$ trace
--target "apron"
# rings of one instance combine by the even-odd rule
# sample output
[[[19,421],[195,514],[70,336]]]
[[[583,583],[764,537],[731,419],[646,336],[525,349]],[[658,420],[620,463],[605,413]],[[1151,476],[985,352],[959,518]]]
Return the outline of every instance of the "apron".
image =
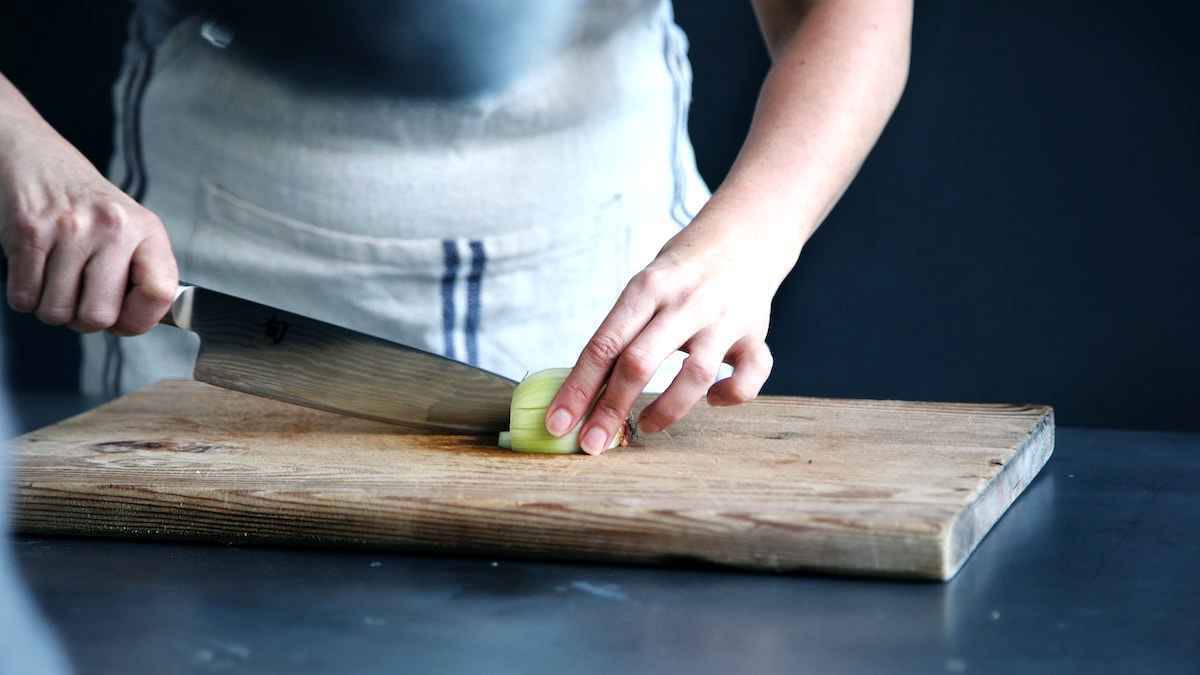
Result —
[[[109,178],[163,219],[184,281],[440,354],[516,379],[544,367],[571,366],[626,284],[702,206],[710,194],[698,173],[685,126],[691,85],[684,35],[672,19],[670,1],[650,0],[580,2],[566,44],[497,91],[449,99],[420,98],[314,88],[280,76],[238,48],[238,36],[210,17],[195,14],[179,22],[153,46],[136,11],[120,77],[115,87],[116,130]],[[121,338],[106,334],[83,335],[82,389],[89,394],[119,395],[167,377],[190,377],[200,342],[195,335],[162,325],[139,337]],[[662,390],[679,368],[679,353],[659,371],[648,390]]]

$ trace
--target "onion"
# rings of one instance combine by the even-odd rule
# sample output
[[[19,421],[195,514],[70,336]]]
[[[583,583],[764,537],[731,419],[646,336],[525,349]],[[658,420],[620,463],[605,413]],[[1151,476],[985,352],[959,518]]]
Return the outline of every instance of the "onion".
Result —
[[[514,390],[510,411],[510,429],[500,434],[498,441],[500,447],[520,452],[558,454],[566,454],[580,451],[579,434],[583,419],[563,437],[555,437],[545,429],[545,417],[548,408],[571,369],[567,368],[553,368],[534,373],[526,377]],[[626,420],[610,443],[608,449],[627,444],[634,429],[631,420]]]

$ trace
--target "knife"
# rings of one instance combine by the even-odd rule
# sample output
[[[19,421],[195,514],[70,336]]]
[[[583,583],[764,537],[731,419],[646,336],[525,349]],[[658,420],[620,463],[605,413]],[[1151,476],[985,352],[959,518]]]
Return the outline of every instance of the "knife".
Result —
[[[160,322],[199,334],[201,343],[193,378],[213,385],[303,406],[400,425],[414,430],[468,434],[496,433],[507,428],[512,394],[516,381],[432,353],[200,287],[184,285],[179,288],[169,311]]]

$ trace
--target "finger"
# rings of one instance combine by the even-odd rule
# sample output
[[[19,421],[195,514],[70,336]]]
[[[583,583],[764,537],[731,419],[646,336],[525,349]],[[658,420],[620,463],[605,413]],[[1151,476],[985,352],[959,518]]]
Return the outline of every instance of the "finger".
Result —
[[[646,327],[657,311],[662,284],[658,275],[643,272],[636,276],[623,291],[617,302],[584,348],[571,372],[565,380],[547,410],[546,425],[548,432],[556,436],[562,436],[574,427],[587,412],[627,345]]]
[[[72,329],[86,333],[107,330],[116,323],[120,315],[126,289],[131,253],[126,247],[109,247],[92,256],[84,267],[81,295],[75,318],[70,325]]]
[[[598,454],[604,451],[620,427],[625,422],[634,403],[661,364],[680,346],[696,333],[697,328],[695,314],[679,311],[659,313],[629,345],[618,358],[602,394],[581,430],[581,447],[590,454]]]
[[[142,241],[133,252],[128,269],[128,280],[131,286],[124,299],[119,317],[110,331],[116,334],[126,336],[144,333],[156,325],[169,309],[178,285],[178,273],[175,260],[165,233]]]
[[[729,350],[729,341],[718,336],[715,331],[705,330],[692,339],[687,346],[688,357],[668,388],[660,395],[641,413],[638,426],[640,432],[654,433],[667,428],[684,417],[703,397],[716,380],[723,356]]]
[[[64,325],[70,323],[75,317],[81,281],[82,270],[88,258],[86,251],[78,246],[67,244],[59,244],[50,251],[45,265],[42,295],[34,313],[40,320],[49,325]]]
[[[45,249],[31,244],[23,244],[8,253],[7,302],[14,311],[25,313],[33,312],[38,306],[42,294],[47,255]]]
[[[708,391],[708,402],[715,406],[725,406],[741,404],[754,399],[758,394],[770,373],[773,366],[773,360],[769,348],[761,339],[751,336],[746,336],[734,344],[725,358],[734,368],[733,375],[714,384]]]

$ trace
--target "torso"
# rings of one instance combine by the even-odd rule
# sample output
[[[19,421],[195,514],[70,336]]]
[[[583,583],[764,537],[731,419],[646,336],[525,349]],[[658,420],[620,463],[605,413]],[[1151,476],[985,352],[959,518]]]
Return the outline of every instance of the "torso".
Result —
[[[458,358],[516,378],[543,367],[570,365],[627,281],[703,204],[709,193],[697,174],[685,125],[690,83],[683,36],[670,18],[670,3],[655,0],[389,2],[395,19],[362,27],[310,21],[299,33],[277,25],[275,48],[255,39],[277,24],[267,15],[234,21],[165,0],[142,0],[124,75],[116,90],[121,121],[140,114],[140,152],[122,123],[111,175],[119,181],[130,164],[146,179],[140,197],[167,224],[185,280]],[[146,53],[154,60],[140,106],[121,106],[127,83],[136,94]],[[380,43],[345,49],[360,40],[358,29],[377,36],[399,34],[395,54],[380,55]],[[280,46],[307,52],[301,67],[275,49]],[[131,376],[124,389],[144,383],[152,374]],[[454,84],[429,92],[430,81]]]

